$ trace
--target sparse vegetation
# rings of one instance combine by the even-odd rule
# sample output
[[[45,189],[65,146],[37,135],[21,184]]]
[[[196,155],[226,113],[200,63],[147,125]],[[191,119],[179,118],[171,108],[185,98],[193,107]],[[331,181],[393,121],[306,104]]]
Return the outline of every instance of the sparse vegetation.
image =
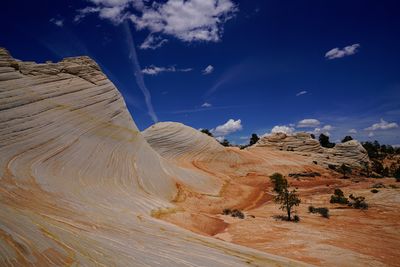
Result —
[[[360,197],[353,196],[351,193],[349,197],[349,198],[353,201],[348,204],[351,205],[353,208],[358,209],[364,209],[362,210],[368,209],[368,205],[365,201],[365,197],[359,196]]]
[[[220,143],[220,144],[226,147],[227,147],[231,146],[229,141],[226,139],[225,139],[221,142]]]
[[[378,193],[380,191],[376,189],[372,189],[371,192],[374,193]]]
[[[280,193],[283,191],[283,188],[287,187],[287,180],[284,178],[282,174],[278,173],[275,173],[271,175],[270,178],[271,181],[274,186],[273,190],[277,193],[279,194]]]
[[[394,177],[396,180],[396,182],[400,182],[400,167],[398,167],[394,173]]]
[[[257,134],[253,133],[251,136],[249,144],[251,146],[257,143],[259,140],[260,139]]]
[[[344,195],[343,191],[340,189],[335,189],[334,193],[335,194],[331,196],[330,203],[347,204],[348,204],[348,200]]]
[[[278,194],[275,198],[275,202],[281,204],[280,209],[281,209],[287,212],[287,220],[290,221],[292,220],[291,216],[292,210],[294,206],[298,206],[302,202],[296,193],[296,190],[289,191],[288,186],[289,186],[287,180],[279,173],[274,173],[270,178],[272,182],[274,185],[274,191],[278,193]],[[293,218],[297,223],[296,218],[298,218],[299,219],[297,215]]]
[[[333,148],[335,145],[335,143],[331,143],[329,140],[329,136],[326,135],[322,133],[319,137],[319,141],[321,146],[327,148]]]
[[[329,218],[330,217],[329,213],[329,209],[325,207],[321,207],[317,208],[313,206],[309,206],[308,209],[310,213],[317,213],[321,215],[321,216],[325,218]]]
[[[354,139],[350,136],[345,136],[342,140],[341,142],[344,143],[348,141],[350,141]]]
[[[244,219],[245,217],[244,213],[241,211],[237,209],[232,209],[234,210],[228,209],[224,209],[222,213],[224,215],[229,215],[233,217],[236,217],[240,219]]]
[[[207,129],[201,129],[201,132],[210,136],[213,137],[213,134]]]

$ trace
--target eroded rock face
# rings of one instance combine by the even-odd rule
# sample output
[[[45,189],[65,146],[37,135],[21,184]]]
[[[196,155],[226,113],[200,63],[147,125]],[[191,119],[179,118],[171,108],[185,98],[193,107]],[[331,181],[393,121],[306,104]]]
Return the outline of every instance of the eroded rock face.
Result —
[[[150,215],[153,210],[174,210],[174,205],[170,202],[177,194],[176,183],[180,183],[197,192],[216,195],[222,185],[214,178],[195,171],[178,167],[162,158],[147,143],[133,121],[119,92],[101,71],[96,63],[88,57],[69,58],[57,63],[37,64],[33,62],[23,62],[13,59],[5,49],[0,49],[0,266],[60,266],[69,265],[138,266],[220,266],[279,265],[291,264],[290,260],[196,235],[172,225],[154,219]]]
[[[319,164],[327,166],[330,164],[335,165],[347,164],[351,166],[362,167],[363,162],[368,162],[369,160],[367,152],[357,140],[353,140],[343,143],[336,144],[334,148],[325,148],[320,146],[319,141],[312,139],[310,134],[306,133],[298,133],[291,135],[287,135],[283,133],[277,133],[261,138],[256,145],[258,147],[264,147],[276,150],[291,151],[304,154],[309,156]]]

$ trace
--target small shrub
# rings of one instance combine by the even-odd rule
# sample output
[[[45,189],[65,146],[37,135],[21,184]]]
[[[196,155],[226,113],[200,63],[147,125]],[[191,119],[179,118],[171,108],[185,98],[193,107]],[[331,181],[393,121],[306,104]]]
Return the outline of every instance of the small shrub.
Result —
[[[372,189],[371,192],[374,193],[378,193],[380,191],[376,189]]]
[[[340,189],[335,189],[334,193],[335,194],[331,196],[330,203],[331,203],[348,204],[348,200],[344,195],[343,191]]]
[[[233,212],[229,209],[224,209],[222,213],[224,215],[229,215]]]
[[[243,212],[239,211],[241,210],[234,209],[231,214],[232,217],[236,217],[242,219],[244,219],[244,215]]]
[[[353,196],[352,194],[348,197],[353,201],[350,203],[353,208],[358,209],[364,209],[362,210],[368,209],[368,205],[365,201],[365,197],[361,197],[360,195],[359,197]]]
[[[312,206],[309,206],[308,209],[310,213],[319,213],[322,217],[327,218],[331,217],[330,216],[329,213],[329,209],[325,207],[316,208]]]
[[[328,164],[328,168],[332,170],[336,171],[337,167],[336,165],[332,164]]]
[[[233,209],[235,210],[228,209],[224,209],[222,213],[224,215],[229,215],[233,217],[238,217],[236,218],[244,219],[245,216],[244,216],[243,212],[239,211],[241,210]]]
[[[297,223],[298,222],[300,221],[300,217],[298,215],[294,215],[293,220],[293,221]]]

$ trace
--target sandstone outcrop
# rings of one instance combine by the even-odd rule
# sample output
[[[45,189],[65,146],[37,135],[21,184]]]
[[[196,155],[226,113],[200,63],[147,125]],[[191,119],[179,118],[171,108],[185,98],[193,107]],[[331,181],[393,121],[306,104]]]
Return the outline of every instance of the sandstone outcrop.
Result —
[[[275,150],[287,151],[291,151],[309,156],[311,159],[319,164],[327,166],[330,165],[337,165],[346,164],[357,167],[362,167],[363,162],[368,162],[369,160],[367,152],[358,141],[353,140],[343,143],[336,144],[334,148],[325,148],[321,146],[318,141],[312,138],[310,134],[306,133],[296,133],[292,135],[288,135],[284,133],[275,133],[277,134],[268,135],[261,138],[256,145],[258,147],[264,147]]]
[[[176,207],[170,202],[178,194],[177,183],[183,184],[192,190],[211,195],[218,194],[222,183],[210,175],[177,166],[162,157],[150,147],[134,123],[119,92],[101,71],[97,64],[88,57],[78,57],[65,59],[60,62],[39,64],[17,61],[4,49],[0,49],[0,262],[0,266],[62,266],[66,265],[107,266],[264,266],[300,265],[300,263],[280,257],[198,235],[151,217],[151,212],[168,213]],[[196,154],[195,150],[204,147],[217,150],[217,143],[201,141],[191,153]]]

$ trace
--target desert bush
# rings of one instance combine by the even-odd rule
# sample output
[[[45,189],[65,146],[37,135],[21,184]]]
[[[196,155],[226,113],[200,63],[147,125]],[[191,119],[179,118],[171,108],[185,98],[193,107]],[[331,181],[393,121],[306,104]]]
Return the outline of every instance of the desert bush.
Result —
[[[293,220],[293,221],[297,223],[298,222],[300,221],[300,217],[298,215],[294,215]]]
[[[238,217],[236,218],[244,219],[245,216],[244,216],[243,212],[239,211],[241,210],[236,209],[232,210],[227,208],[228,209],[224,209],[222,213],[224,215],[229,215],[233,217]]]
[[[207,129],[201,129],[201,132],[210,136],[213,137],[212,133]]]
[[[332,164],[328,164],[328,168],[332,170],[336,171],[337,167],[337,165]]]
[[[241,210],[234,209],[231,214],[232,217],[237,217],[241,219],[244,219],[244,216],[243,212],[239,211]]]
[[[320,145],[323,147],[329,148],[333,148],[335,145],[335,143],[331,143],[329,140],[329,136],[326,135],[322,133],[321,135],[320,133],[319,139]]]
[[[353,208],[358,209],[364,209],[362,210],[368,209],[368,205],[365,201],[365,197],[359,196],[360,197],[353,196],[351,193],[349,197],[352,201],[353,202],[349,203]]]
[[[224,215],[229,215],[233,212],[229,209],[224,209],[222,213]]]
[[[374,193],[378,193],[380,191],[376,189],[372,189],[371,192]]]
[[[340,189],[335,189],[334,193],[335,194],[331,196],[330,203],[347,204],[348,204],[348,200],[344,195],[343,191]]]
[[[350,136],[345,136],[342,140],[341,142],[344,143],[348,141],[350,141],[354,139]]]
[[[308,209],[310,213],[317,213],[324,217],[325,218],[329,218],[330,214],[329,216],[329,209],[325,207],[316,208],[313,206],[309,206]]]

